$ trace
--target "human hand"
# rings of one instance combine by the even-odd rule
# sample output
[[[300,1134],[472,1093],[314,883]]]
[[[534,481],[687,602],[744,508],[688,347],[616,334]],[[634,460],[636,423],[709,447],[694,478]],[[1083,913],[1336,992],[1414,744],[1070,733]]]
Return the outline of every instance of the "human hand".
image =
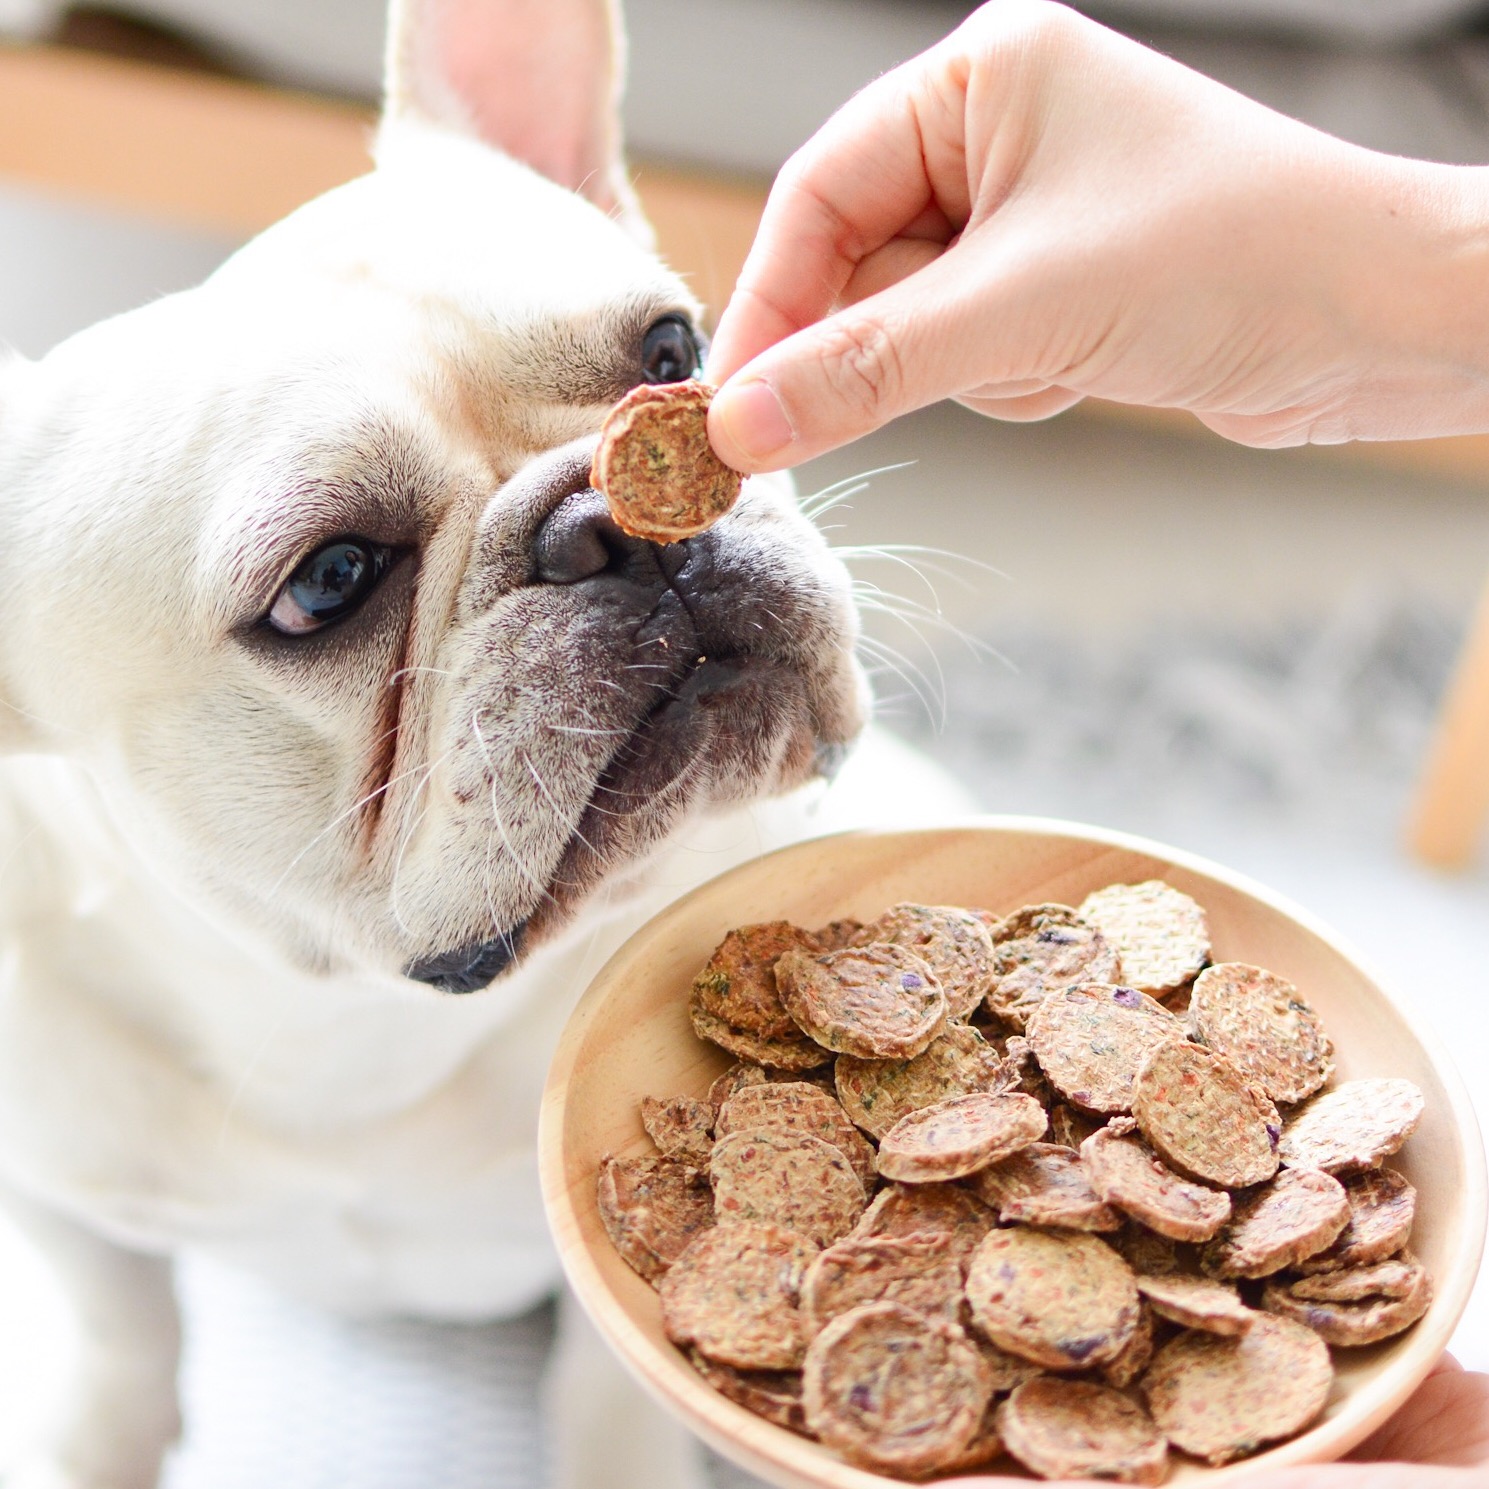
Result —
[[[1350,1455],[1349,1462],[1260,1471],[1245,1480],[1246,1489],[1483,1489],[1489,1464],[1489,1375],[1465,1371],[1451,1356],[1444,1356],[1432,1373],[1402,1409]],[[980,1477],[948,1480],[940,1489],[991,1489],[999,1483],[1012,1487],[1016,1481]]]
[[[866,87],[787,163],[773,189],[756,239],[715,337],[706,376],[723,385],[709,414],[710,439],[726,462],[747,471],[781,468],[847,442],[910,410],[949,396],[1002,419],[1041,418],[1091,395],[1151,406],[1190,409],[1219,433],[1252,445],[1276,445],[1489,430],[1489,172],[1396,159],[1348,145],[1269,110],[1060,6],[1037,0],[993,0],[937,46]]]

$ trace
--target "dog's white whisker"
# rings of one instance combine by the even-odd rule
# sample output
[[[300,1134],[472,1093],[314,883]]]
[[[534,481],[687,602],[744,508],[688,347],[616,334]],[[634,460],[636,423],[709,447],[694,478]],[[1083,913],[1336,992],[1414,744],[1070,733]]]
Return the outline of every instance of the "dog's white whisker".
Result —
[[[545,881],[537,876],[517,849],[506,829],[498,802],[498,775],[493,757],[480,727],[480,716],[483,710],[479,709],[471,716],[471,727],[488,766],[490,787],[489,795],[493,823],[512,863],[542,901],[552,900],[552,896]],[[493,924],[499,928],[504,917],[496,913],[489,899],[489,879],[488,875],[488,907],[492,909]]]
[[[900,677],[913,691],[938,728],[944,728],[946,712],[945,682],[938,659],[932,656],[938,675],[936,684],[908,657],[878,638],[859,637],[858,647]]]
[[[867,488],[874,477],[914,466],[915,460],[892,464],[849,475],[802,497],[799,502],[800,509],[808,519],[812,520]]]
[[[412,928],[404,921],[399,904],[399,880],[407,850],[422,822],[428,813],[428,807],[419,805],[419,798],[426,792],[436,773],[454,751],[453,746],[428,766],[422,779],[413,790],[410,801],[411,818],[403,833],[395,855],[390,884],[390,909],[398,927],[407,936],[413,936]]]

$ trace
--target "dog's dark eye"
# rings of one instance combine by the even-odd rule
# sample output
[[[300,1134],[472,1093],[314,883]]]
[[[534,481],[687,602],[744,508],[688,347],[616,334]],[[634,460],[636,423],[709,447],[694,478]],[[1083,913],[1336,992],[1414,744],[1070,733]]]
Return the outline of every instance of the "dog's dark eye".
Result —
[[[392,549],[353,534],[330,542],[307,557],[294,572],[275,598],[267,618],[270,627],[286,635],[304,635],[349,616],[366,600],[390,564]]]
[[[642,344],[642,366],[644,381],[650,384],[663,384],[683,381],[696,375],[699,370],[700,358],[698,343],[690,326],[680,318],[671,315],[654,323],[645,333]]]

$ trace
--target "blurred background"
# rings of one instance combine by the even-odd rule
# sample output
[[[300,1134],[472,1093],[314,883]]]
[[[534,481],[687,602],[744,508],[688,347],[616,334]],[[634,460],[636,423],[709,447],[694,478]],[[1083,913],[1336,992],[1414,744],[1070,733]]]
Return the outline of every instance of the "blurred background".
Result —
[[[990,810],[1047,813],[1148,833],[1252,873],[1332,923],[1451,1040],[1482,1112],[1489,1113],[1489,1011],[1482,948],[1489,943],[1489,878],[1474,829],[1489,762],[1474,730],[1489,730],[1489,650],[1460,687],[1456,742],[1470,764],[1443,770],[1431,864],[1406,836],[1489,561],[1489,439],[1274,453],[1230,447],[1189,422],[1087,407],[1036,426],[1003,426],[941,406],[801,470],[804,493],[837,485],[846,497],[822,518],[865,586],[869,657],[887,722],[952,763]],[[362,168],[383,40],[381,0],[148,0],[109,11],[0,0],[0,242],[0,341],[32,357],[90,321],[195,282],[279,211]],[[533,1379],[549,1337],[547,1314],[496,1329],[336,1325],[204,1266],[188,1267],[190,1436],[171,1473],[175,1489],[295,1486],[528,1485],[540,1474]],[[861,83],[940,38],[974,7],[951,0],[631,0],[627,125],[637,181],[669,254],[718,309],[774,170]],[[1464,0],[1108,0],[1080,7],[1282,110],[1375,149],[1454,162],[1489,162],[1489,5]],[[48,1370],[12,1349],[0,1362],[0,1462],[8,1423],[43,1389]],[[1466,1362],[1489,1369],[1489,1288],[1481,1286],[1457,1344]],[[49,1307],[39,1274],[1,1334],[17,1340]]]

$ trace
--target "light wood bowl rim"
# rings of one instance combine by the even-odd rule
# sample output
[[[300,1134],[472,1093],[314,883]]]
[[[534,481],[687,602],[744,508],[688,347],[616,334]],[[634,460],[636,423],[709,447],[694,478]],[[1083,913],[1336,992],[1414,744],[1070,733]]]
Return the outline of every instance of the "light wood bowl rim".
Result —
[[[1466,1179],[1459,1193],[1458,1244],[1448,1266],[1436,1271],[1434,1304],[1382,1370],[1358,1384],[1339,1413],[1290,1441],[1223,1468],[1207,1468],[1187,1462],[1169,1481],[1219,1486],[1263,1468],[1332,1461],[1341,1457],[1387,1420],[1425,1378],[1446,1347],[1473,1290],[1483,1249],[1489,1200],[1483,1144],[1471,1100],[1441,1038],[1403,997],[1392,993],[1340,936],[1304,909],[1250,878],[1204,858],[1139,836],[1056,819],[990,814],[916,829],[852,831],[806,840],[738,866],[686,894],[633,933],[597,974],[566,1023],[545,1084],[539,1127],[539,1165],[544,1204],[568,1283],[604,1339],[643,1386],[722,1455],[784,1489],[883,1489],[895,1481],[843,1462],[816,1444],[752,1415],[708,1387],[673,1346],[655,1344],[611,1291],[586,1244],[567,1171],[565,1135],[569,1091],[589,1026],[608,999],[618,993],[649,943],[689,916],[691,906],[728,883],[861,844],[896,839],[910,845],[948,833],[1033,834],[1137,853],[1226,886],[1293,920],[1351,966],[1399,1016],[1422,1048],[1447,1097]],[[1027,1483],[978,1470],[967,1477]]]

